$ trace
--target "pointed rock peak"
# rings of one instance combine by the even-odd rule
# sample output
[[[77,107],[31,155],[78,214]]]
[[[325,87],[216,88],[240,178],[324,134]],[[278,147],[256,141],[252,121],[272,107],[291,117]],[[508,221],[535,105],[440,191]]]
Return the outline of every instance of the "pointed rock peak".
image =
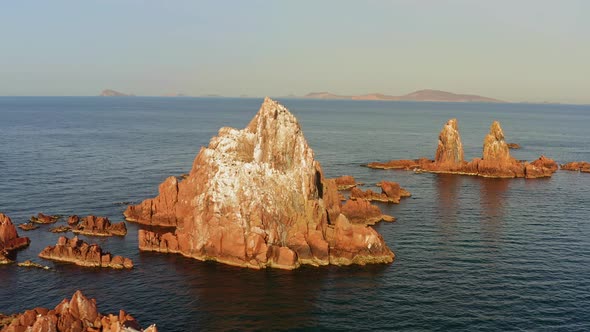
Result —
[[[504,134],[499,122],[495,120],[490,127],[490,131],[484,140],[483,151],[482,159],[486,160],[503,161],[510,162],[511,158],[508,145],[504,139]]]
[[[504,140],[504,134],[500,124],[498,121],[494,121],[490,127],[490,130],[489,135],[493,135],[496,139],[497,140]]]
[[[439,135],[438,145],[435,157],[435,162],[440,163],[449,163],[453,164],[462,162],[464,159],[464,152],[458,128],[457,119],[449,119],[441,131]]]

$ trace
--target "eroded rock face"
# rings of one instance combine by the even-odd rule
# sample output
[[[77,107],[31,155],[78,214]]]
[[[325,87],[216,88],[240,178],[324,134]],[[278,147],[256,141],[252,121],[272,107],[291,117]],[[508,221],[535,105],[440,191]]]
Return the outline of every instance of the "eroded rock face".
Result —
[[[39,307],[9,317],[9,319],[3,320],[8,325],[0,326],[2,332],[33,331],[44,332],[59,331],[57,332],[92,331],[102,331],[106,332],[125,331],[134,331],[157,332],[157,325],[151,325],[143,331],[137,321],[130,315],[121,309],[118,314],[112,314],[104,315],[98,312],[96,300],[87,298],[79,290],[74,293],[71,300],[65,299],[52,309],[41,308]]]
[[[460,135],[459,133],[457,119],[450,119],[444,126],[439,135],[438,145],[435,157],[435,163],[443,165],[448,164],[454,165],[464,162],[464,152]]]
[[[7,215],[0,213],[0,251],[5,250],[8,252],[22,248],[29,246],[30,241],[28,237],[19,237],[16,228],[9,217]]]
[[[542,156],[537,160],[530,163],[519,161],[511,157],[508,145],[505,140],[503,131],[499,122],[495,121],[491,125],[490,130],[484,140],[482,158],[476,158],[469,162],[463,161],[463,152],[456,121],[452,119],[447,122],[440,135],[435,160],[431,161],[426,159],[408,160],[394,160],[384,163],[368,163],[369,168],[384,169],[396,168],[423,172],[461,174],[497,178],[531,178],[550,177],[557,169],[557,164],[552,159]]]
[[[560,168],[563,170],[575,171],[579,171],[583,172],[590,173],[590,162],[583,161],[580,161],[576,162],[571,162],[564,164],[562,164]]]
[[[71,239],[63,236],[58,239],[57,245],[46,247],[38,256],[42,258],[56,261],[67,262],[86,267],[96,267],[120,269],[124,268],[129,269],[133,267],[131,259],[120,256],[112,256],[110,253],[102,251],[101,247],[96,244],[89,244],[77,238],[77,235]]]
[[[117,223],[111,224],[110,220],[106,217],[98,217],[92,215],[82,218],[76,226],[72,228],[72,233],[94,236],[111,236],[115,235],[120,236],[125,236],[127,232],[126,226],[124,222]]]
[[[335,181],[325,179],[320,164],[315,160],[296,119],[285,107],[266,97],[259,111],[245,129],[221,128],[218,135],[211,139],[209,146],[201,149],[187,178],[180,182],[174,177],[168,177],[160,187],[159,196],[128,208],[125,212],[126,219],[152,225],[178,226],[174,233],[159,234],[144,230],[139,231],[139,245],[142,250],[178,253],[201,260],[213,260],[232,265],[255,268],[272,267],[292,269],[304,264],[314,265],[384,263],[391,262],[394,256],[376,230],[362,225],[353,224],[340,212],[340,202]]]

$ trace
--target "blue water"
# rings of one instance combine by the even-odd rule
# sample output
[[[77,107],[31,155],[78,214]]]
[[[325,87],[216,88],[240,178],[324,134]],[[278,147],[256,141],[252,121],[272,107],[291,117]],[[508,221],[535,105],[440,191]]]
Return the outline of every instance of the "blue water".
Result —
[[[32,238],[30,247],[18,253],[18,260],[32,259],[54,267],[52,271],[0,266],[0,312],[11,313],[37,306],[52,307],[78,289],[97,300],[101,312],[115,312],[122,308],[132,313],[145,326],[155,322],[162,331],[290,329],[419,330],[543,330],[590,331],[590,174],[560,171],[548,180],[505,180],[368,169],[359,165],[372,161],[433,156],[441,127],[450,117],[457,117],[467,158],[479,157],[484,137],[493,119],[501,122],[508,141],[518,143],[524,148],[511,151],[516,158],[534,160],[542,153],[559,161],[590,160],[590,107],[566,105],[479,104],[331,101],[286,99],[281,101],[296,115],[327,176],[352,175],[369,186],[381,180],[397,181],[414,195],[397,205],[379,205],[385,213],[397,216],[398,222],[375,226],[398,257],[393,264],[362,267],[306,267],[293,271],[269,270],[257,271],[186,259],[180,256],[137,251],[137,224],[129,224],[126,238],[83,238],[117,254],[132,258],[136,267],[130,271],[96,270],[45,261],[36,257],[45,246],[55,244],[58,235],[47,231],[50,226],[21,234]],[[196,154],[222,126],[243,128],[257,111],[262,99],[43,97],[1,97],[0,102],[0,209],[19,224],[38,212],[53,214],[103,215],[120,222],[125,207],[113,203],[124,201],[137,202],[156,195],[158,184],[168,176],[187,173]]]

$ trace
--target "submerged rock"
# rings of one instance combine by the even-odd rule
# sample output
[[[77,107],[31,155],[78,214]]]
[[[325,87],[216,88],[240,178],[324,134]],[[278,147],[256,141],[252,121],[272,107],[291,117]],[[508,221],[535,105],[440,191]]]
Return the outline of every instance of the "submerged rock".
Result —
[[[42,308],[38,307],[19,314],[15,314],[10,316],[0,316],[0,327],[2,332],[25,331],[37,331],[41,332],[62,331],[66,332],[83,331],[109,331],[113,332],[118,331],[134,331],[157,332],[157,325],[151,325],[143,331],[138,322],[130,315],[121,309],[118,314],[112,314],[104,315],[98,312],[96,300],[86,298],[79,289],[73,295],[71,300],[65,299],[60,302],[55,308],[51,309]]]
[[[490,130],[484,140],[482,158],[476,158],[469,162],[463,160],[463,149],[458,130],[457,121],[451,118],[443,128],[440,134],[436,153],[435,160],[422,159],[412,160],[394,160],[384,163],[370,163],[367,167],[385,169],[392,168],[409,169],[420,172],[443,173],[460,174],[496,178],[529,178],[550,177],[557,169],[557,163],[551,159],[544,156],[530,163],[517,160],[510,156],[509,147],[505,140],[503,131],[499,122],[495,121],[491,125]]]
[[[41,226],[35,224],[31,222],[26,222],[28,223],[23,223],[18,225],[19,228],[25,231],[28,231],[37,229]]]
[[[124,222],[117,223],[111,224],[110,220],[106,217],[98,217],[90,215],[81,219],[77,225],[72,228],[72,233],[93,236],[111,236],[115,235],[120,236],[125,236],[127,232],[126,226]]]
[[[590,173],[590,162],[582,161],[579,161],[575,162],[571,162],[564,164],[560,165],[561,170],[576,171]]]
[[[173,176],[168,178],[160,185],[157,197],[127,208],[124,214],[128,220],[150,225],[177,226],[177,231],[161,234],[145,230],[139,230],[139,246],[141,250],[177,253],[201,260],[213,260],[232,265],[254,268],[274,267],[288,269],[298,268],[301,264],[320,265],[334,264],[341,265],[393,262],[394,255],[374,228],[353,224],[341,213],[336,181],[324,179],[322,169],[308,145],[296,119],[285,107],[266,97],[259,111],[245,129],[221,128],[217,137],[212,138],[208,147],[201,149],[187,178],[180,182]]]
[[[48,224],[57,222],[60,217],[59,215],[46,215],[42,213],[38,213],[38,215],[37,216],[33,216],[30,218],[30,222],[32,222],[42,224]]]
[[[0,213],[0,251],[4,250],[9,253],[14,250],[17,250],[28,246],[30,242],[29,237],[20,237],[17,232],[16,228],[9,217],[7,215]]]
[[[47,270],[51,269],[47,266],[46,266],[33,262],[30,260],[26,260],[22,262],[19,262],[17,265],[20,267],[30,267],[43,269]]]
[[[133,267],[131,259],[120,256],[112,256],[110,253],[102,251],[101,247],[96,244],[89,244],[80,239],[76,236],[70,239],[62,235],[55,246],[47,246],[39,255],[39,257],[50,260],[73,263],[80,266],[109,268],[120,269],[124,268],[129,269]]]

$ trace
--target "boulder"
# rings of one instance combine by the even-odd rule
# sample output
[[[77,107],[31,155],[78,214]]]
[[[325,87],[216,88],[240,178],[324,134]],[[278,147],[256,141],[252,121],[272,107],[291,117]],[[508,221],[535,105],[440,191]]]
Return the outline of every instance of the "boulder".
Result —
[[[269,267],[292,269],[304,264],[310,265],[384,263],[393,262],[394,255],[375,230],[364,225],[352,225],[341,213],[336,181],[325,178],[321,167],[307,143],[297,120],[286,108],[266,97],[259,111],[245,129],[221,128],[217,136],[212,138],[208,147],[201,148],[186,179],[179,182],[176,177],[169,177],[159,186],[159,196],[128,207],[124,214],[127,220],[150,225],[176,226],[173,232],[162,233],[146,230],[139,231],[139,246],[141,250],[175,253],[201,260],[212,260],[232,265],[259,269]],[[363,246],[344,240],[347,236],[364,238]],[[337,224],[336,219],[347,220]],[[346,227],[346,233],[339,228]]]

